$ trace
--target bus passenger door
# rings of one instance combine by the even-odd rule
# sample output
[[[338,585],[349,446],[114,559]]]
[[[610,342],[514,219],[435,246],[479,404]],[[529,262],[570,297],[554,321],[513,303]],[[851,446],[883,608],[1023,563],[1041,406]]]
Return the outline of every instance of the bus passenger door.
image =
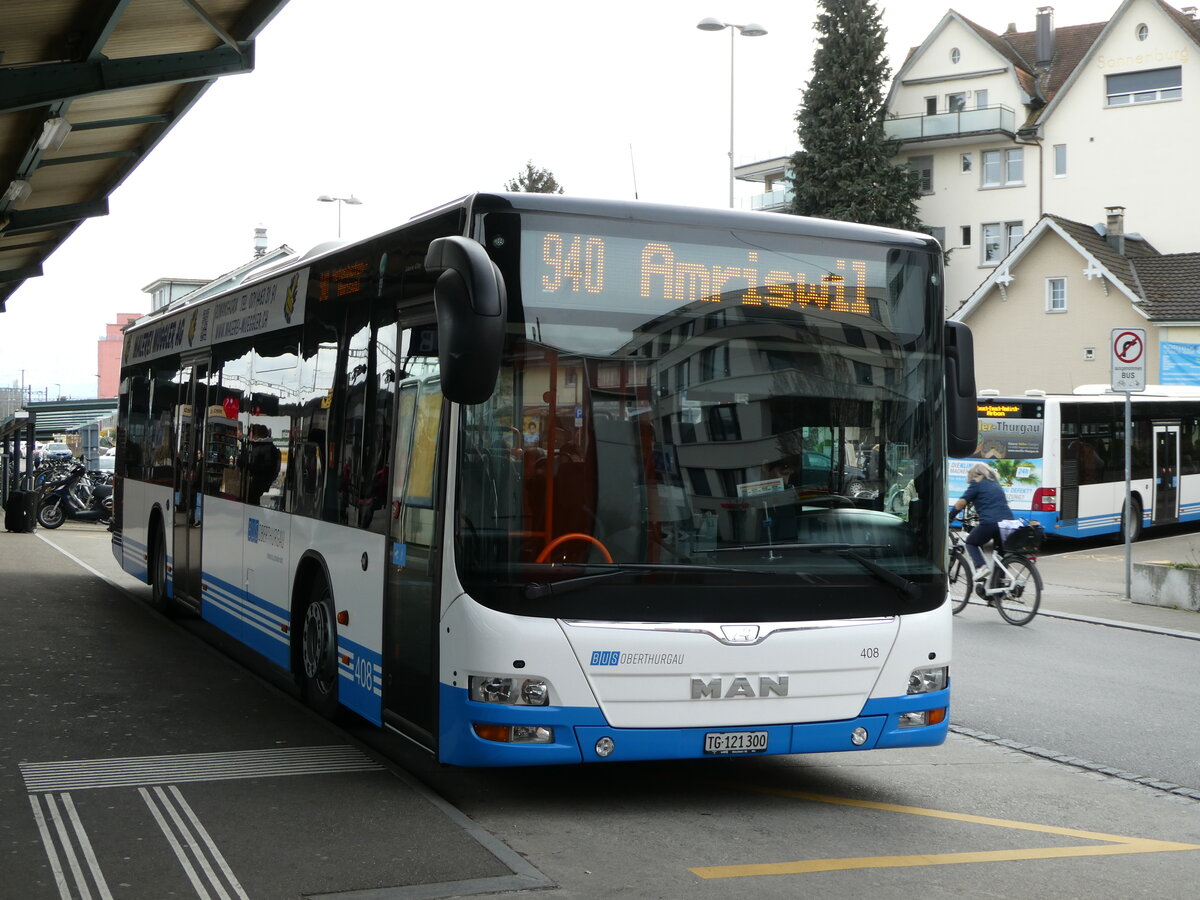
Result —
[[[1152,524],[1158,525],[1178,521],[1178,492],[1179,454],[1178,425],[1154,425],[1154,491]]]
[[[403,383],[397,392],[396,443],[391,490],[388,566],[384,612],[383,701],[386,722],[432,750],[435,746],[438,675],[436,647],[440,581],[439,498],[439,436],[441,431],[442,397],[437,376]],[[403,366],[410,372],[429,369],[428,363],[415,363],[409,357]]]
[[[179,373],[178,390],[180,405],[176,419],[178,430],[176,445],[178,456],[175,471],[174,502],[173,579],[174,595],[199,612],[201,604],[201,532],[203,513],[203,476],[204,464],[203,439],[206,408],[208,365],[206,361],[184,365]]]

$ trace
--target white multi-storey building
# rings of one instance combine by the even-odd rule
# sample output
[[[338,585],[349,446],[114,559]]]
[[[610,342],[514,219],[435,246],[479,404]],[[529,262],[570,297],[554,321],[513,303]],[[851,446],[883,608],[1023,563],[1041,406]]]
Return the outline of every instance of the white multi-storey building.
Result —
[[[898,70],[888,97],[888,133],[901,141],[899,158],[921,175],[920,216],[948,250],[946,277],[948,314],[965,302],[1045,213],[1090,223],[1105,205],[1136,208],[1139,229],[1164,253],[1195,250],[1195,207],[1200,195],[1193,173],[1200,137],[1200,27],[1194,6],[1179,10],[1160,0],[1125,0],[1107,22],[1055,27],[1052,7],[1037,9],[1035,30],[995,33],[949,10],[921,45],[913,49]]]

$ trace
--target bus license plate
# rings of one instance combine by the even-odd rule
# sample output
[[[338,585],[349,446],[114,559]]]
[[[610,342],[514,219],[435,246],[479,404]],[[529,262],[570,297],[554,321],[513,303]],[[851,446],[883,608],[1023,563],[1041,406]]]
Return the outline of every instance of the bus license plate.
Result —
[[[746,732],[711,732],[705,734],[704,753],[709,754],[740,754],[765,752],[768,744],[768,733],[764,731],[750,731]]]

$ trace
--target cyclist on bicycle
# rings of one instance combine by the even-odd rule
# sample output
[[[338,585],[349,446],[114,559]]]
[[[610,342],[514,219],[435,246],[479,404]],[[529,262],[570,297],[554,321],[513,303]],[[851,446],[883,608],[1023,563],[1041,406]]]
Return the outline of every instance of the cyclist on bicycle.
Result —
[[[985,562],[981,547],[989,542],[1000,538],[999,522],[1014,518],[999,480],[998,472],[985,463],[980,462],[973,465],[967,473],[968,488],[956,502],[949,516],[951,523],[969,502],[973,504],[980,520],[965,541],[971,560],[976,572],[976,580],[986,579],[989,568]]]

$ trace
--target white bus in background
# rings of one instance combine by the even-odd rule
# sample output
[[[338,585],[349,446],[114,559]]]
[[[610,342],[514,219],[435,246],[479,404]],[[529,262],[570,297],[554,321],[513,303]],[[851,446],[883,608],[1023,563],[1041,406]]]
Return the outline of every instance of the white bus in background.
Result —
[[[772,214],[679,208],[528,193],[472,195],[373,238],[298,260],[220,296],[154,313],[125,332],[113,549],[123,568],[151,583],[154,603],[165,611],[188,608],[294,678],[305,700],[327,716],[343,708],[406,736],[449,764],[490,766],[858,750],[939,744],[947,734],[952,623],[946,597],[945,462],[974,441],[975,393],[969,331],[942,321],[941,250],[928,236]],[[870,447],[872,492],[847,457],[854,447]],[[883,506],[902,481],[904,503]]]
[[[966,489],[966,470],[980,459],[997,469],[1014,515],[1040,520],[1048,535],[1075,539],[1107,534],[1123,537],[1123,514],[1125,502],[1125,394],[1112,392],[1108,385],[1086,385],[1069,394],[1055,395],[1032,389],[1019,396],[981,391],[978,398],[979,442],[973,454],[949,461],[949,493],[952,500]],[[1147,385],[1146,391],[1132,394],[1131,494],[1134,528],[1131,537],[1136,540],[1145,528],[1200,520],[1200,387]]]

